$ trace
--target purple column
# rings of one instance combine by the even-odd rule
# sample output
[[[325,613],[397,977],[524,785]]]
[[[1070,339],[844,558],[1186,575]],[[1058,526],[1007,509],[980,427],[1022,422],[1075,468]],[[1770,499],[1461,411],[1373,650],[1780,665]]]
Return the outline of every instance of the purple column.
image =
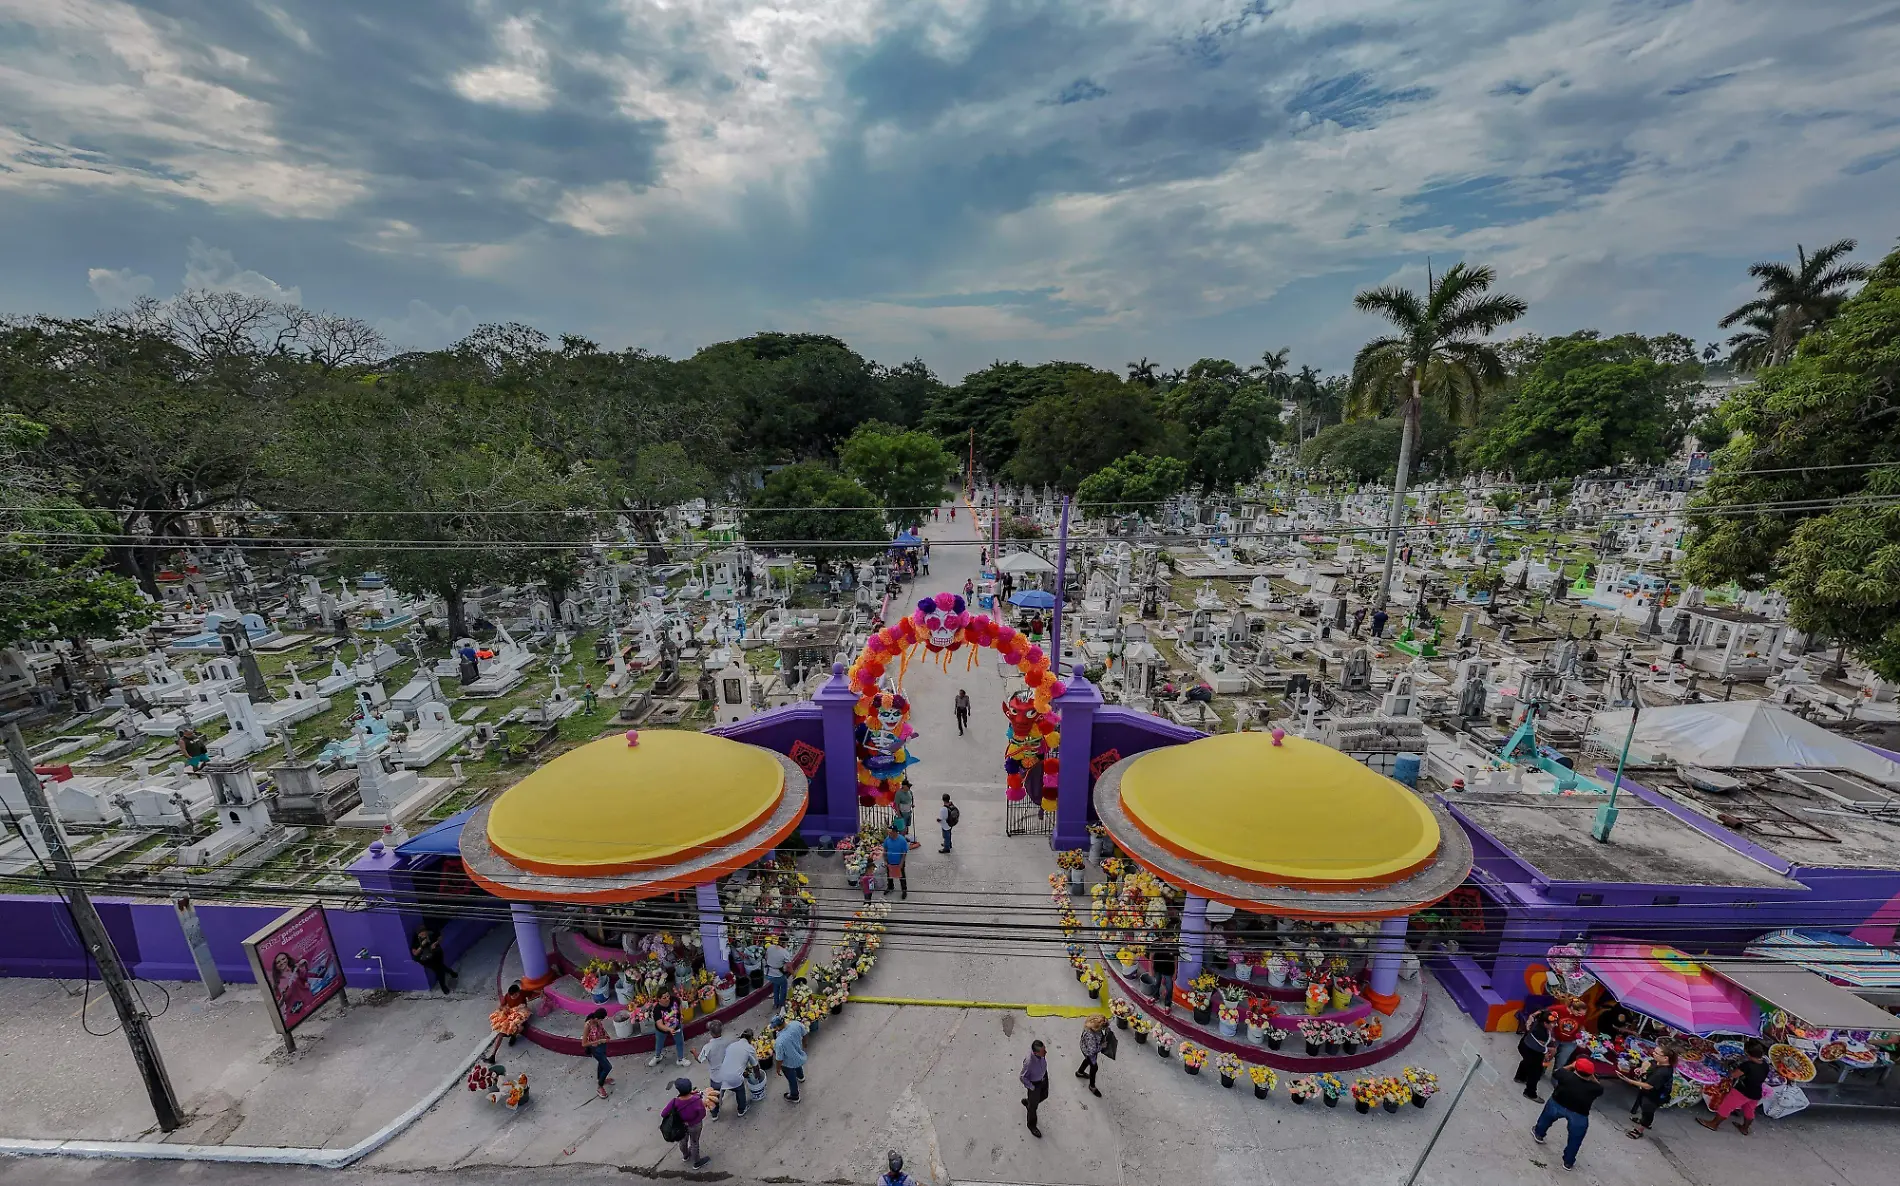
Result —
[[[1059,679],[1062,675],[1062,618],[1066,587],[1066,558],[1071,500],[1065,496],[1059,525],[1055,602],[1051,625],[1051,666]]]
[[[1068,681],[1066,691],[1052,702],[1060,714],[1060,733],[1056,820],[1050,845],[1057,850],[1084,848],[1088,842],[1090,767],[1093,756],[1092,729],[1095,713],[1103,704],[1102,694],[1079,672]]]
[[[1208,928],[1206,915],[1207,899],[1192,893],[1187,893],[1181,924],[1181,948],[1178,964],[1177,985],[1185,985],[1202,972]]]
[[[697,900],[701,937],[706,967],[716,976],[724,975],[730,972],[730,965],[725,948],[725,927],[722,907],[716,882],[707,882],[696,887]]]
[[[365,911],[359,916],[370,933],[370,941],[365,944],[372,954],[382,957],[388,987],[400,991],[427,991],[431,986],[428,974],[410,955],[410,935],[423,923],[420,913],[414,910],[373,909]],[[380,839],[371,842],[366,853],[348,868],[371,901],[413,901],[413,880],[403,859]]]
[[[517,901],[510,904],[510,910],[516,934],[516,947],[522,967],[523,984],[534,988],[551,982],[546,931],[533,903]]]
[[[1396,996],[1399,970],[1405,950],[1405,941],[1409,920],[1406,915],[1382,920],[1378,938],[1374,942],[1374,953],[1370,962],[1370,995],[1374,998],[1391,998]]]
[[[844,664],[834,662],[831,679],[812,697],[822,713],[824,759],[822,787],[815,783],[811,787],[813,802],[806,819],[819,818],[818,830],[835,841],[858,833],[857,777],[854,733],[856,696],[846,682]]]

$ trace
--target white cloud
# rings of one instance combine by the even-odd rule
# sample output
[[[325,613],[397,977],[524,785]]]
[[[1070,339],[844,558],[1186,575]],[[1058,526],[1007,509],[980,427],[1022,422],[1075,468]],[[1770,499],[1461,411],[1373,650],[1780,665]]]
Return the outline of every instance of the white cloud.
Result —
[[[459,305],[445,314],[420,299],[411,299],[402,318],[386,318],[377,322],[376,329],[396,348],[426,350],[442,348],[466,336],[477,324],[476,318],[467,306]]]
[[[95,267],[88,270],[88,286],[102,308],[120,308],[131,305],[137,298],[150,295],[155,284],[151,276],[134,273],[131,268],[109,269]]]
[[[230,250],[210,247],[194,238],[188,246],[185,271],[181,285],[182,290],[228,291],[290,305],[302,305],[302,294],[298,286],[283,287],[263,273],[240,267]]]
[[[546,76],[549,62],[548,52],[537,40],[533,18],[517,16],[506,19],[495,30],[495,39],[502,54],[497,62],[456,73],[451,82],[456,92],[471,101],[530,110],[545,110],[553,95],[553,90]]]

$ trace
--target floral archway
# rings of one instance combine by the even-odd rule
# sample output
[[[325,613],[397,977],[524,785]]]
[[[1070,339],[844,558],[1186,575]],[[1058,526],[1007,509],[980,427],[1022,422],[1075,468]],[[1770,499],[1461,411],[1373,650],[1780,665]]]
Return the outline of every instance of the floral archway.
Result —
[[[1060,718],[1052,702],[1066,691],[1066,684],[1054,676],[1047,654],[1020,631],[983,613],[971,614],[962,595],[947,592],[919,600],[911,613],[873,634],[847,671],[848,684],[857,695],[855,732],[859,797],[863,803],[890,804],[906,770],[917,761],[907,748],[915,732],[909,724],[909,703],[902,693],[903,679],[920,651],[947,671],[951,657],[968,645],[966,667],[975,666],[978,648],[992,648],[1023,677],[1024,688],[1012,694],[1003,706],[1010,731],[1005,749],[1006,796],[1011,802],[1027,798],[1026,771],[1041,761],[1040,801],[1047,811],[1055,808],[1059,770]],[[885,681],[894,663],[896,671],[887,688]]]

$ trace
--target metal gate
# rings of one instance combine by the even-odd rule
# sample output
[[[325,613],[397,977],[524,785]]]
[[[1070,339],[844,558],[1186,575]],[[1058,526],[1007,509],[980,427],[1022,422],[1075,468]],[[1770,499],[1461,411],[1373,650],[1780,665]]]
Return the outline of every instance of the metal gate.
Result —
[[[860,803],[859,808],[860,831],[888,829],[896,812],[893,806]]]
[[[1037,798],[1027,797],[1020,801],[1006,802],[1006,836],[1037,835],[1052,836],[1055,819],[1055,811],[1043,811]]]

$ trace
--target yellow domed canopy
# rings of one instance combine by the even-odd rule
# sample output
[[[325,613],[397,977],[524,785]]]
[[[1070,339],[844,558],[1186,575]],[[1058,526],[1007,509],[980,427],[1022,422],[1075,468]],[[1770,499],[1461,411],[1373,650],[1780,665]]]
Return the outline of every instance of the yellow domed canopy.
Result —
[[[642,733],[635,747],[618,734],[586,744],[559,757],[501,794],[488,816],[487,835],[494,850],[517,868],[555,875],[600,876],[680,862],[710,850],[759,825],[776,809],[784,792],[785,771],[772,752],[700,732],[659,730]]]
[[[1132,761],[1121,780],[1120,803],[1130,822],[1157,845],[1195,864],[1258,883],[1347,888],[1402,880],[1429,863],[1440,846],[1440,826],[1422,797],[1341,752],[1315,742],[1289,736],[1277,747],[1265,732],[1223,734],[1149,752]]]

